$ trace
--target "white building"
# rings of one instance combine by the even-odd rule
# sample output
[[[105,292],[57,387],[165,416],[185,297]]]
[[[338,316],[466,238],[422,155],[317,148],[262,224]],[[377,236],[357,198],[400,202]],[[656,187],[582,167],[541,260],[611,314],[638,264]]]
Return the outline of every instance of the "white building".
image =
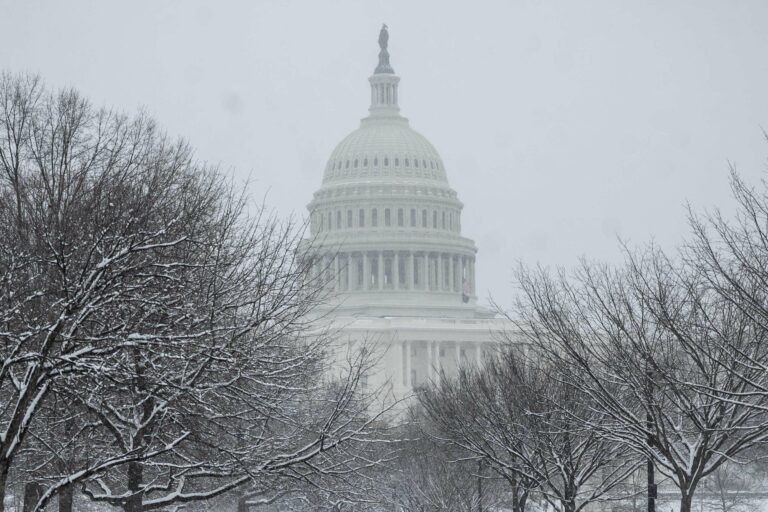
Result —
[[[330,271],[334,293],[332,318],[350,344],[366,339],[376,341],[384,352],[379,368],[368,377],[369,385],[375,386],[389,378],[395,397],[405,396],[416,386],[426,383],[440,366],[450,373],[460,364],[480,361],[484,352],[498,342],[498,334],[508,326],[506,321],[496,318],[491,310],[478,306],[475,288],[476,244],[461,234],[462,203],[448,182],[446,169],[440,155],[426,138],[411,128],[408,120],[400,114],[398,103],[400,79],[390,65],[387,47],[388,34],[384,26],[379,37],[379,63],[370,79],[371,99],[369,115],[362,120],[359,128],[343,139],[332,153],[325,169],[322,185],[309,204],[312,234],[315,240],[316,271]]]

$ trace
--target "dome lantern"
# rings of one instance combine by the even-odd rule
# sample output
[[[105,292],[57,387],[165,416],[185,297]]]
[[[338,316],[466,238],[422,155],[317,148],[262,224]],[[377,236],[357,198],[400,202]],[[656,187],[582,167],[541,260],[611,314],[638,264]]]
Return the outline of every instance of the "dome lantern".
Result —
[[[386,24],[384,24],[380,32],[379,39],[380,52],[379,53],[379,62],[373,74],[369,79],[371,87],[371,105],[369,109],[372,117],[399,117],[398,94],[398,84],[400,79],[395,73],[389,62],[388,41],[389,38]]]

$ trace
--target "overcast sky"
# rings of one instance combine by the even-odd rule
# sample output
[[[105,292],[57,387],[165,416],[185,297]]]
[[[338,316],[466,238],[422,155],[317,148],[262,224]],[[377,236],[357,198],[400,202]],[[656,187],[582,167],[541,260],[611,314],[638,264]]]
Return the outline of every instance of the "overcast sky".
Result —
[[[617,236],[638,244],[651,239],[670,249],[686,234],[685,202],[699,208],[729,205],[728,162],[733,162],[748,180],[756,183],[765,173],[768,146],[760,129],[768,126],[768,1],[482,1],[170,1],[0,1],[0,69],[38,72],[50,86],[74,86],[96,103],[131,112],[145,107],[169,133],[190,139],[199,157],[254,180],[253,190],[282,214],[304,214],[333,147],[365,117],[370,96],[367,79],[377,63],[377,37],[382,22],[389,24],[391,63],[400,78],[400,110],[441,152],[451,184],[465,204],[462,233],[478,243],[478,293],[507,303],[513,294],[512,271],[516,261],[571,266],[581,256],[618,262]]]

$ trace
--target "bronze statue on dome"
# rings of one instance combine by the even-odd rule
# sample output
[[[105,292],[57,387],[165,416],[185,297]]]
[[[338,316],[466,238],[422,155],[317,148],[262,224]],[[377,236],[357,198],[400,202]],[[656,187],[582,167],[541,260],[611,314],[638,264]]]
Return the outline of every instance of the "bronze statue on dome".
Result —
[[[389,54],[387,49],[389,36],[388,33],[388,28],[386,24],[383,24],[379,34],[378,42],[380,47],[379,58],[379,62],[373,74],[394,74],[394,71],[389,62]]]
[[[383,24],[381,29],[380,32],[378,40],[380,48],[383,49],[387,49],[389,36],[388,35],[388,29],[386,24]]]

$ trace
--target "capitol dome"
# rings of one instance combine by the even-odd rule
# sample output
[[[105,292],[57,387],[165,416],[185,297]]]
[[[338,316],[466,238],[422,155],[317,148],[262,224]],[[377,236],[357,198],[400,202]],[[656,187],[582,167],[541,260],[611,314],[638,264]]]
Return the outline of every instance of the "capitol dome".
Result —
[[[400,117],[385,119],[374,117],[363,119],[361,127],[350,134],[341,141],[332,153],[325,170],[323,184],[334,182],[367,180],[381,178],[388,180],[393,178],[413,180],[433,180],[447,183],[445,171],[440,157],[432,144],[422,135],[409,127],[407,119]]]
[[[321,186],[308,206],[316,274],[326,276],[335,293],[334,308],[352,315],[473,318],[490,316],[490,312],[477,306],[475,292],[475,257],[477,249],[473,241],[461,235],[461,213],[463,206],[454,190],[450,188],[444,163],[434,146],[422,135],[411,128],[408,120],[400,114],[398,103],[399,79],[389,63],[386,29],[381,31],[385,38],[379,54],[379,63],[369,80],[371,91],[369,115],[362,120],[359,127],[343,139],[332,152],[326,165]]]

